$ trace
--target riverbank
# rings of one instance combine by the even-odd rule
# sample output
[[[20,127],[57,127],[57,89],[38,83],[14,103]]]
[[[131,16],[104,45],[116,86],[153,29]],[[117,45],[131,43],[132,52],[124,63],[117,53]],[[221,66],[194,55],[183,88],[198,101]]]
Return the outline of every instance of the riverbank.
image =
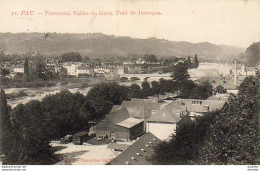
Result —
[[[7,82],[3,80],[9,78],[3,77],[0,78],[2,80],[0,86],[0,88],[4,89],[15,88],[31,88],[48,87],[52,87],[57,85],[61,85],[66,86],[63,88],[85,88],[89,86],[92,86],[99,83],[104,82],[110,82],[110,80],[109,80],[104,77],[90,77],[84,78],[86,77],[80,78],[76,77],[78,78],[73,77],[65,78],[61,80],[35,80],[31,82],[21,81],[23,80],[15,81],[11,81]]]

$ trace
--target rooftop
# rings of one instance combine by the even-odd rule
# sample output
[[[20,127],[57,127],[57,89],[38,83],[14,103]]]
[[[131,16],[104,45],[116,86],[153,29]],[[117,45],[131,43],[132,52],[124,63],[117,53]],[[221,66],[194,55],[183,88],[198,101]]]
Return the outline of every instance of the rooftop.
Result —
[[[153,163],[148,159],[154,154],[154,146],[161,142],[158,138],[151,133],[147,133],[143,135],[143,136],[136,140],[136,142],[134,143],[124,151],[115,158],[108,163],[110,165],[149,165]]]
[[[88,66],[80,66],[79,65],[78,70],[88,70],[92,67]]]
[[[77,133],[72,136],[83,136],[87,134],[88,136],[88,132],[84,131]]]
[[[127,128],[131,128],[136,125],[144,121],[138,119],[132,118],[131,117],[118,123],[115,125],[121,126]]]
[[[230,94],[217,94],[213,96],[211,96],[206,100],[211,100],[224,101],[228,102],[228,101]]]
[[[205,112],[211,112],[213,111],[222,109],[226,101],[212,100],[208,100],[190,99],[179,99],[183,107],[187,109],[187,111],[192,112],[204,113]],[[208,107],[208,110],[205,110],[205,107]]]
[[[115,149],[113,150],[117,149],[115,150],[120,150],[124,151],[125,150],[129,147],[131,146],[128,144],[114,143],[109,143],[107,148],[110,149]]]
[[[166,109],[164,108],[158,111],[145,121],[156,122],[172,123],[176,123],[180,121],[181,120],[181,116],[180,115],[181,111],[177,112],[177,111],[173,113],[171,113]]]
[[[136,125],[144,121],[134,118],[131,117],[128,111],[125,107],[124,107],[120,109],[115,111],[110,112],[106,117],[110,120],[115,124],[119,126],[121,126],[127,128],[131,128]]]
[[[130,118],[130,116],[126,108],[121,108],[123,109],[120,109],[116,111],[114,111],[110,113],[107,115],[105,116],[110,120],[115,124],[117,125],[119,123],[129,118]]]
[[[131,117],[138,118],[149,118],[151,116],[152,110],[159,110],[159,107],[160,105],[156,100],[152,99],[133,99],[130,101],[123,101],[121,105],[122,107],[126,107],[128,111],[131,116]]]

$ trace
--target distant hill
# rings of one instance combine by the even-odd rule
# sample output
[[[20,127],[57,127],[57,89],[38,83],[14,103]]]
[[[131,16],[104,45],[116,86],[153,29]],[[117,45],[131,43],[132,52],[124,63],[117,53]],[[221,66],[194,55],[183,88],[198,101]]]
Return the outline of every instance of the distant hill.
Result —
[[[207,42],[200,43],[178,42],[159,39],[154,38],[142,39],[127,37],[121,37],[105,35],[100,33],[76,34],[70,34],[48,33],[48,37],[40,33],[20,33],[16,34],[10,33],[0,33],[0,52],[5,52],[21,54],[32,52],[36,52],[44,55],[53,56],[61,55],[62,53],[74,51],[78,52],[83,56],[107,58],[111,57],[120,56],[126,57],[132,54],[141,55],[146,54],[144,53],[154,54],[160,57],[177,56],[187,56],[189,55],[194,56],[195,52],[199,56],[205,56],[205,58],[222,59],[235,57],[244,51],[244,49],[238,47],[212,44]]]
[[[260,65],[260,42],[255,42],[257,43],[254,43],[247,48],[245,52],[241,53],[238,58],[238,61],[242,62],[247,64],[247,66],[250,66],[254,67],[258,65],[259,63]]]

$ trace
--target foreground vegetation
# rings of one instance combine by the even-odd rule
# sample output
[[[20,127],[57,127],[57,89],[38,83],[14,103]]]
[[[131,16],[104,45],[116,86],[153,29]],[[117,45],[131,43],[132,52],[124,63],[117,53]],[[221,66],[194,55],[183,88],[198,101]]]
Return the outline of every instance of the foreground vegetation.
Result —
[[[215,164],[247,164],[254,165],[259,164],[259,136],[258,138],[259,131],[260,97],[260,86],[258,77],[247,77],[239,88],[239,92],[237,96],[231,96],[228,105],[224,106],[223,110],[214,112],[203,116],[196,121],[179,129],[176,135],[168,142],[163,142],[155,148],[155,154],[151,160],[156,164]]]

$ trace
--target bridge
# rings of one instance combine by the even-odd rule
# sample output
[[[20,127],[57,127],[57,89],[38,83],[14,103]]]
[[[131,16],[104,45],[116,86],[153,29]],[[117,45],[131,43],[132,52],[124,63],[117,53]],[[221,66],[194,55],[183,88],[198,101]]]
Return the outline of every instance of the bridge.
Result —
[[[160,79],[164,79],[168,80],[173,78],[170,77],[171,74],[169,73],[165,73],[167,74],[120,74],[120,81],[131,81],[135,80],[146,81],[159,81]]]

